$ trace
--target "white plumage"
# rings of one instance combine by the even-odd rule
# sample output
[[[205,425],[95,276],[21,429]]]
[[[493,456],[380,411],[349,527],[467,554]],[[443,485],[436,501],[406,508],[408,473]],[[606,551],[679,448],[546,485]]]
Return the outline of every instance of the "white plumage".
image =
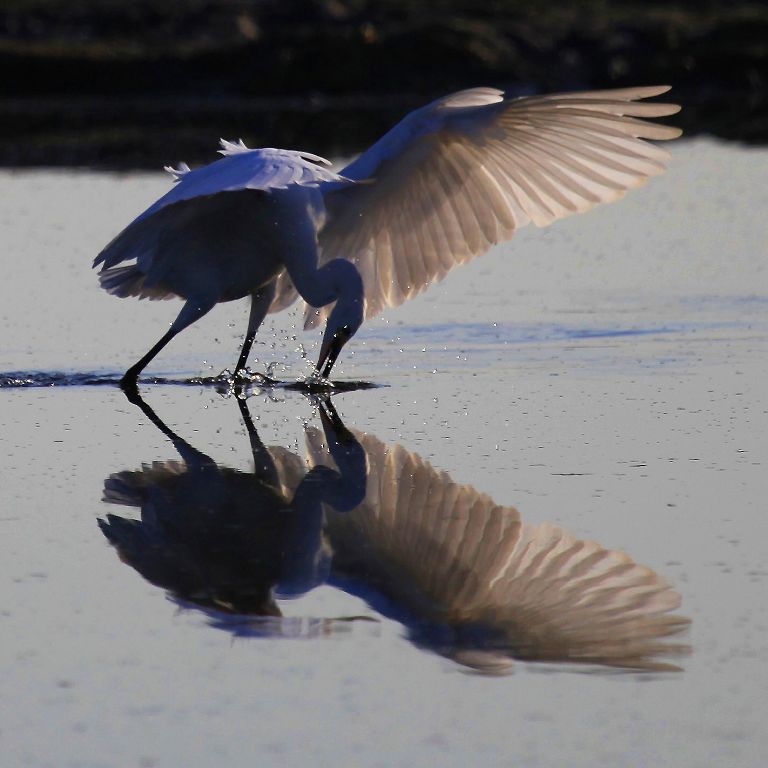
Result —
[[[516,229],[530,222],[539,226],[620,198],[628,189],[641,186],[650,176],[663,173],[668,153],[642,139],[669,140],[680,135],[678,128],[649,123],[636,117],[658,117],[677,113],[678,105],[635,102],[667,91],[666,86],[504,100],[501,90],[478,88],[449,96],[411,114],[341,173],[349,179],[374,183],[332,189],[324,196],[329,220],[319,234],[321,262],[342,256],[357,264],[365,284],[366,318],[373,317],[386,307],[396,307],[446,275],[454,267],[480,255],[496,244],[512,237]],[[322,315],[308,311],[308,328],[316,325]]]
[[[451,270],[510,237],[529,221],[540,226],[616,199],[664,170],[668,154],[647,140],[669,140],[681,135],[679,129],[646,120],[677,113],[678,105],[640,102],[669,90],[660,86],[508,99],[496,88],[474,88],[445,97],[413,112],[339,174],[333,173],[322,158],[308,153],[273,149],[249,149],[242,143],[222,142],[223,159],[199,169],[168,169],[178,179],[174,188],[135,220],[99,254],[94,265],[102,264],[101,285],[116,295],[161,298],[177,294],[188,301],[170,332],[127,373],[123,383],[134,385],[139,372],[172,337],[219,302],[252,295],[254,307],[238,369],[244,368],[252,338],[267,311],[279,311],[301,295],[308,304],[304,324],[310,329],[330,315],[318,364],[327,376],[342,346],[363,321],[420,293]],[[135,258],[133,266],[119,266]]]

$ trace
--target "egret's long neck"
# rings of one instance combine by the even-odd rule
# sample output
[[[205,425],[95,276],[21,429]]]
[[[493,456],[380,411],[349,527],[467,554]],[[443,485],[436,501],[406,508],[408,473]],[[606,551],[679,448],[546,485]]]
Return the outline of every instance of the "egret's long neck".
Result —
[[[328,378],[338,356],[342,348],[357,331],[364,319],[364,287],[362,279],[357,269],[352,263],[342,259],[335,259],[315,273],[313,296],[304,298],[315,306],[323,306],[335,300],[335,304],[327,322],[321,345],[317,368],[323,378]]]
[[[313,279],[307,280],[300,290],[303,297],[309,304],[315,307],[321,307],[336,301],[345,304],[353,304],[358,303],[362,305],[364,292],[363,283],[357,268],[350,262],[344,259],[334,259],[314,273]]]

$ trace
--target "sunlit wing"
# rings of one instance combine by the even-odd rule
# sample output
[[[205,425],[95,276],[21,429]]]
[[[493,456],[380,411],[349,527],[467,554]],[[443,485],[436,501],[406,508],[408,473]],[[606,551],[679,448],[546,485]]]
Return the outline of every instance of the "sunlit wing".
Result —
[[[629,189],[642,185],[651,176],[662,173],[669,154],[645,140],[667,140],[679,136],[681,130],[642,119],[672,115],[680,109],[677,105],[637,101],[667,92],[664,86],[506,99],[497,89],[477,88],[453,94],[412,113],[341,173],[345,178],[364,183],[349,185],[330,184],[325,196],[328,219],[319,237],[322,263],[341,256],[357,263],[365,283],[366,317],[372,317],[386,307],[396,307],[457,267],[512,236],[516,229],[530,222],[540,226],[619,198]],[[317,325],[329,311],[307,308],[306,327]]]
[[[589,662],[637,668],[665,668],[654,656],[685,651],[685,647],[662,640],[686,628],[689,620],[669,613],[680,606],[680,596],[653,570],[635,563],[626,553],[606,549],[595,542],[579,540],[560,527],[548,524],[533,526],[521,522],[517,509],[496,505],[491,498],[467,485],[460,485],[399,445],[389,447],[370,435],[355,434],[366,450],[370,470],[365,501],[351,513],[341,514],[328,510],[328,533],[335,553],[334,562],[355,572],[371,574],[381,586],[419,618],[453,625],[480,624],[501,631],[511,655],[529,659]],[[330,463],[318,431],[307,435],[311,462]],[[477,654],[478,665],[499,666],[501,654]]]

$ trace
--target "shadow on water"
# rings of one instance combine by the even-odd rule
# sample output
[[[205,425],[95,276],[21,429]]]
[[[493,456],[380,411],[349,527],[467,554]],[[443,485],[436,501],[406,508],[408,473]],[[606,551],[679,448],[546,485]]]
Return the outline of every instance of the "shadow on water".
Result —
[[[171,440],[181,459],[145,464],[141,469],[115,472],[104,481],[104,502],[141,509],[139,520],[108,513],[98,524],[124,561],[152,583],[165,588],[179,605],[204,611],[211,625],[242,636],[266,637],[314,636],[348,628],[352,620],[378,620],[370,616],[315,617],[301,620],[282,618],[280,602],[325,584],[362,598],[376,615],[400,621],[413,645],[451,659],[466,668],[495,675],[509,670],[514,660],[578,663],[633,670],[668,671],[680,668],[661,658],[689,653],[689,647],[669,639],[687,628],[689,619],[673,614],[681,599],[655,571],[634,562],[627,554],[576,538],[555,524],[526,525],[515,508],[503,507],[471,486],[458,484],[400,445],[387,445],[371,435],[347,430],[328,398],[315,398],[323,429],[306,428],[307,460],[281,447],[264,447],[243,399],[236,398],[251,444],[255,470],[250,474],[222,466],[177,435],[140,399],[137,404],[152,423]]]
[[[316,381],[309,379],[300,379],[289,381],[281,381],[260,373],[252,373],[241,375],[236,382],[228,371],[216,376],[179,379],[160,377],[144,377],[139,380],[140,384],[213,387],[222,394],[230,394],[237,389],[246,391],[281,389],[306,393],[334,393],[377,388],[387,385],[363,381]],[[81,386],[120,386],[122,377],[118,375],[87,373],[37,372],[9,372],[0,374],[0,389],[7,388],[62,387]]]

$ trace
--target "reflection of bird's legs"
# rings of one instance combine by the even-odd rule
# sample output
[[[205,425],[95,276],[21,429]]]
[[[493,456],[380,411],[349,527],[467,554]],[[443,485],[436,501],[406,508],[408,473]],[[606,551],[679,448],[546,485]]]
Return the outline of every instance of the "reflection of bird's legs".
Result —
[[[216,300],[196,300],[190,299],[185,303],[176,319],[166,334],[136,363],[127,370],[121,380],[120,385],[130,401],[140,406],[137,385],[138,376],[154,357],[180,332],[210,311],[215,304]]]
[[[164,435],[170,439],[179,454],[188,466],[199,466],[213,464],[213,460],[209,457],[196,449],[179,436],[164,423],[154,411],[141,397],[137,389],[132,395],[126,392],[129,401],[137,406],[152,424],[160,430]]]
[[[255,427],[248,408],[246,398],[235,397],[249,437],[254,463],[254,474],[262,480],[275,488],[279,487],[279,480],[275,465],[269,452],[261,440]]]
[[[273,281],[252,294],[250,312],[247,330],[241,353],[234,372],[234,379],[236,383],[240,370],[245,369],[248,357],[257,332],[267,313],[275,294],[276,283]]]
[[[180,438],[158,417],[154,411],[141,397],[137,391],[135,398],[129,398],[132,403],[139,407],[139,408],[150,421],[153,424],[166,436],[174,442]]]

